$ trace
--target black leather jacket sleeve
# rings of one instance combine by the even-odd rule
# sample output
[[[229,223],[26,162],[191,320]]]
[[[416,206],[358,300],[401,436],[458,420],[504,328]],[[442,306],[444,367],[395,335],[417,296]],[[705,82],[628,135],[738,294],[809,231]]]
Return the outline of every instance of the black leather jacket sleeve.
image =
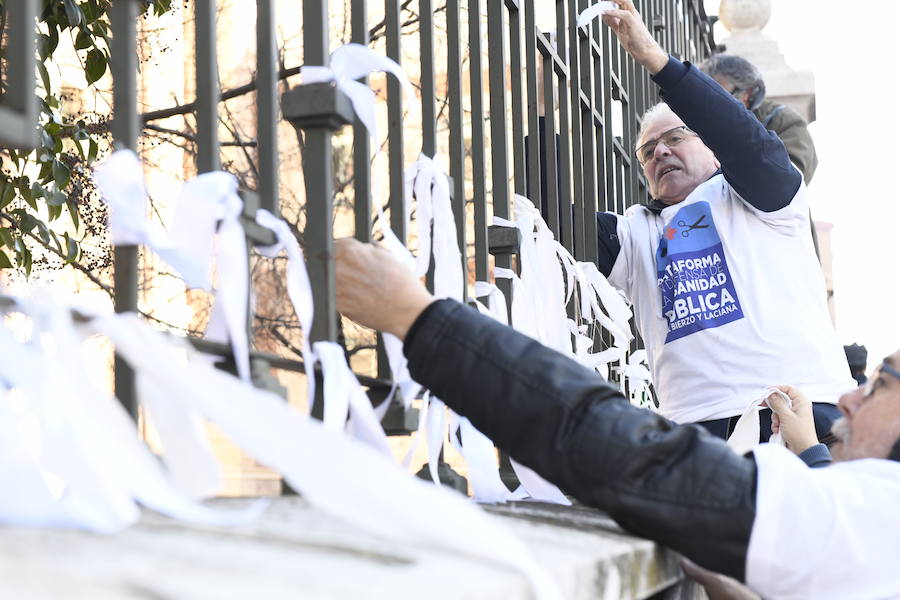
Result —
[[[404,347],[412,376],[494,441],[496,445],[580,501],[607,511],[621,526],[634,533],[661,542],[707,568],[744,580],[748,541],[755,513],[756,466],[751,457],[741,457],[697,426],[679,426],[644,409],[633,407],[615,388],[589,370],[549,348],[454,301],[444,300],[432,303],[409,330]]]

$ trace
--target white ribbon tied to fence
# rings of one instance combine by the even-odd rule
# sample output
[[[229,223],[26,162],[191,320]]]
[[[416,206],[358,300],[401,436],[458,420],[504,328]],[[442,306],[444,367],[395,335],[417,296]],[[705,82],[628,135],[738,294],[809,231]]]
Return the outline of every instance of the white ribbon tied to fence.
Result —
[[[0,361],[0,484],[14,493],[0,495],[0,522],[13,525],[78,527],[114,533],[139,519],[138,504],[178,519],[199,523],[226,525],[248,523],[266,507],[263,501],[237,512],[213,510],[186,497],[177,490],[158,461],[141,442],[134,423],[115,399],[103,393],[91,380],[79,347],[84,335],[102,333],[140,376],[153,384],[144,388],[172,401],[172,406],[195,411],[211,422],[255,459],[277,470],[316,508],[380,536],[446,549],[517,570],[527,578],[539,600],[560,598],[554,582],[517,539],[494,518],[453,493],[415,480],[382,455],[302,415],[273,394],[244,385],[238,379],[214,368],[186,344],[154,329],[133,315],[95,315],[86,323],[74,326],[70,311],[51,306],[38,309],[23,304],[34,325],[30,343],[22,345],[4,327],[0,328],[0,348],[10,360]]]
[[[384,432],[367,396],[347,364],[343,348],[334,342],[319,341],[311,345],[309,341],[309,333],[313,324],[314,310],[312,291],[301,248],[286,222],[261,208],[257,213],[256,220],[258,224],[271,230],[276,234],[277,244],[257,249],[266,257],[276,257],[283,249],[288,256],[287,277],[288,295],[302,328],[301,350],[307,375],[309,403],[315,396],[315,380],[314,371],[316,364],[321,365],[324,389],[323,423],[325,427],[337,432],[348,430],[353,435],[389,457],[393,456]]]
[[[207,290],[211,289],[211,270],[214,257],[218,276],[214,306],[207,332],[208,339],[221,342],[231,341],[239,375],[246,382],[250,382],[249,349],[246,320],[249,285],[246,239],[239,220],[243,204],[237,193],[237,182],[233,175],[222,172],[204,173],[184,184],[179,195],[169,237],[152,229],[147,218],[147,196],[140,161],[132,150],[118,150],[95,169],[95,179],[105,200],[111,208],[110,226],[114,244],[140,244],[148,246],[180,273],[187,286]]]
[[[363,45],[355,43],[348,43],[336,49],[330,56],[330,67],[310,65],[301,67],[302,80],[304,84],[332,82],[349,98],[357,116],[374,139],[376,135],[375,110],[375,94],[371,88],[357,80],[379,71],[393,74],[400,83],[407,97],[412,97],[412,87],[404,71],[395,61],[380,55]]]

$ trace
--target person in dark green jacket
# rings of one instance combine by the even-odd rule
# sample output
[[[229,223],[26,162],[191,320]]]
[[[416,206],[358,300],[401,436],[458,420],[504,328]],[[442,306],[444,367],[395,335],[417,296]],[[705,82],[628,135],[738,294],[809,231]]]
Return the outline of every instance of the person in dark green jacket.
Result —
[[[796,165],[803,175],[805,183],[809,184],[815,172],[818,162],[814,144],[805,120],[797,111],[789,107],[766,99],[766,89],[764,81],[758,69],[751,63],[742,57],[724,54],[713,55],[701,65],[700,69],[714,79],[748,108],[767,129],[775,132],[785,145],[792,163]]]
[[[759,70],[750,62],[739,56],[724,54],[717,54],[704,61],[698,68],[715,80],[727,91],[745,105],[767,129],[773,131],[781,139],[785,146],[791,161],[801,172],[806,185],[810,184],[818,164],[815,146],[804,118],[793,108],[767,100],[765,83]],[[811,233],[817,256],[820,256],[818,239],[814,223],[811,217]]]

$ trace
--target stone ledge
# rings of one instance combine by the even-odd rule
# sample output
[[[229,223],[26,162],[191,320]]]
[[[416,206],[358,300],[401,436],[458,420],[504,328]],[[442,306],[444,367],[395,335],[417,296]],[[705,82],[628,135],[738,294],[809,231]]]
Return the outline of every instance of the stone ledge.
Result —
[[[136,526],[112,536],[68,530],[46,530],[0,527],[0,597],[21,600],[52,598],[128,599],[143,600],[269,598],[387,599],[424,598],[435,600],[464,598],[468,600],[525,599],[532,597],[524,578],[505,568],[458,554],[379,539],[309,507],[300,497],[278,497],[260,520],[252,526],[231,529],[183,524],[148,512]],[[591,509],[521,502],[486,508],[521,538],[560,584],[563,598],[632,598],[695,597],[693,589],[674,588],[681,576],[676,554],[648,541],[627,535],[605,515]],[[221,500],[216,503],[228,509],[246,503],[240,500]],[[652,596],[668,588],[671,592]]]

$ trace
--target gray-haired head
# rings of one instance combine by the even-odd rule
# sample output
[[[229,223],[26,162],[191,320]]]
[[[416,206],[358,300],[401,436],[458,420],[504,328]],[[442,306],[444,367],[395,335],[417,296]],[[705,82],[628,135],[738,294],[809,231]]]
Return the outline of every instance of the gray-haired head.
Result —
[[[728,90],[733,94],[737,92],[749,92],[747,103],[750,110],[758,108],[765,98],[766,92],[765,84],[761,74],[755,66],[744,58],[735,55],[717,54],[704,61],[699,68],[708,75],[718,80],[726,80],[733,85],[734,89]]]
[[[641,144],[644,132],[659,118],[665,116],[674,115],[674,113],[670,107],[664,102],[660,102],[650,107],[643,115],[642,115],[636,143],[636,148]]]

